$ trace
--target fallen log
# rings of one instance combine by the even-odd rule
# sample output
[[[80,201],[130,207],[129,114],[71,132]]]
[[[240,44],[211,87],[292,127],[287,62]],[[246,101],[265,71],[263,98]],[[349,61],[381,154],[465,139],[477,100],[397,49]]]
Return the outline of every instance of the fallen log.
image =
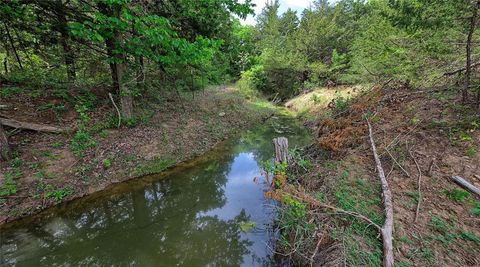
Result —
[[[456,183],[465,189],[469,190],[469,191],[478,195],[479,197],[480,195],[480,189],[475,186],[463,178],[459,176],[452,176],[451,179]]]
[[[385,220],[384,224],[381,229],[381,233],[383,241],[383,267],[394,267],[393,240],[393,207],[392,194],[389,188],[387,180],[379,157],[376,148],[373,136],[373,132],[372,127],[370,123],[367,118],[367,122],[369,131],[369,138],[377,169],[381,183],[382,190],[385,215]]]
[[[66,129],[59,128],[54,126],[40,124],[25,122],[21,122],[16,120],[4,118],[0,118],[0,124],[14,128],[30,130],[41,132],[54,133],[59,133],[66,132]]]

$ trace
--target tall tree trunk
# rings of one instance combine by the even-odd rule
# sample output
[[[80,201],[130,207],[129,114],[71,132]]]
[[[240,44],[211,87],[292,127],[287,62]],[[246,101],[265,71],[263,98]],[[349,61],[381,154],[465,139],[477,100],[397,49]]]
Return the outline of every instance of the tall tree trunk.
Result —
[[[121,93],[120,92],[119,84],[118,81],[119,81],[117,73],[117,63],[116,63],[111,60],[109,64],[111,74],[112,82],[112,93],[117,94]],[[105,43],[106,48],[108,57],[111,59],[115,58],[116,56],[114,52],[115,48],[115,41],[114,37],[110,37],[106,38]],[[101,2],[99,2],[98,7],[99,10],[105,15],[110,17],[114,16],[114,12],[113,12],[112,8]]]
[[[23,71],[23,66],[20,58],[15,45],[14,42],[14,41],[11,35],[8,27],[6,23],[4,21],[4,24],[6,32],[8,38],[13,51],[19,65],[20,69],[22,69]]]
[[[75,56],[74,52],[69,43],[70,39],[70,36],[67,23],[67,19],[63,9],[58,9],[56,12],[58,23],[58,30],[60,33],[60,43],[63,49],[65,65],[66,65],[68,81],[73,83],[76,79]],[[61,1],[60,4],[61,6]]]
[[[477,21],[477,17],[478,9],[480,5],[480,1],[477,1],[473,7],[471,19],[470,17],[470,26],[469,31],[467,36],[466,49],[466,70],[465,74],[463,90],[462,95],[462,100],[465,105],[468,101],[469,90],[470,82],[472,65],[471,61],[472,41],[473,35],[475,31]]]
[[[119,60],[117,61],[122,63],[116,63],[116,68],[117,82],[119,90],[120,98],[120,102],[122,111],[122,115],[124,119],[129,119],[133,117],[133,99],[132,94],[129,88],[123,81],[123,76],[126,64],[126,60],[125,55],[121,52],[116,52],[115,57]],[[117,31],[114,35],[114,40],[115,44],[123,44],[123,37],[121,32]],[[115,6],[113,11],[113,15],[120,20],[121,12],[121,6]]]
[[[118,81],[119,81],[117,70],[118,64],[114,62],[110,62],[109,65],[111,72],[113,93],[119,94],[120,93],[120,89]],[[107,54],[109,58],[114,58],[115,56],[114,51],[113,53],[115,46],[115,42],[113,38],[107,38],[106,41]]]
[[[11,156],[10,149],[6,133],[5,132],[2,125],[0,123],[0,161],[5,161],[9,160]]]

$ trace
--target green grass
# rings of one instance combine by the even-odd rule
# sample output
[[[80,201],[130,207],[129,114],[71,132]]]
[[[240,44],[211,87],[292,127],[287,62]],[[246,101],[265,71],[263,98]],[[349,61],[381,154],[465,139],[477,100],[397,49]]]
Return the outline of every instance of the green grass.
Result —
[[[462,189],[460,189],[454,188],[456,189],[452,189],[443,191],[444,194],[451,200],[458,202],[464,202],[469,198],[471,194],[468,192]]]
[[[343,228],[339,225],[345,224],[342,240],[346,250],[347,265],[352,266],[380,266],[382,258],[382,245],[381,240],[377,238],[378,234],[376,229],[370,226],[362,220],[351,217],[346,218],[337,219],[338,229]],[[343,170],[339,178],[334,194],[336,201],[338,207],[345,210],[358,212],[366,216],[376,223],[382,225],[384,220],[384,216],[379,210],[381,210],[381,200],[380,189],[378,185],[371,183],[371,181],[357,178],[352,181],[347,180],[350,175],[350,170]]]
[[[469,213],[473,216],[479,217],[480,215],[480,201],[475,201],[474,203],[474,207],[469,210]]]

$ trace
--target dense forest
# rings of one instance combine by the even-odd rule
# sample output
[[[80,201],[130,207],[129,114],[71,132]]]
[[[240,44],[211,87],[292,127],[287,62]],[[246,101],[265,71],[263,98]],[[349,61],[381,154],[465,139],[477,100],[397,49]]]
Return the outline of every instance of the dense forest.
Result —
[[[360,147],[381,133],[380,158],[391,169],[389,174],[413,178],[415,172],[419,172],[415,219],[416,223],[422,200],[420,179],[437,171],[444,176],[461,175],[479,180],[478,133],[480,122],[480,36],[478,27],[480,0],[342,0],[338,1],[316,0],[300,13],[291,9],[281,12],[281,0],[267,0],[254,26],[243,23],[248,16],[255,15],[252,0],[7,0],[0,3],[0,198],[1,222],[35,213],[52,205],[100,190],[113,183],[158,172],[199,155],[248,126],[263,123],[277,114],[280,105],[292,110],[314,132],[315,146],[295,156],[295,166],[264,167],[298,185],[296,189],[286,188],[278,200],[288,207],[279,216],[280,225],[285,224],[278,252],[299,265],[320,265],[319,255],[329,258],[328,251],[344,255],[346,265],[376,266],[380,264],[382,248],[375,231],[366,234],[362,249],[343,241],[344,251],[338,253],[336,238],[314,240],[307,218],[328,228],[327,232],[352,231],[355,235],[372,225],[380,225],[384,218],[373,211],[381,205],[377,185],[348,186],[348,168],[363,170],[359,167],[343,166],[349,156],[357,155],[355,162],[360,166],[368,161],[361,157],[371,152]],[[444,240],[433,239],[427,244],[420,237],[416,247],[443,246],[441,258],[402,256],[402,266],[427,265],[436,260],[442,264],[462,266],[480,264],[469,256],[478,251],[478,202],[465,191],[439,194],[457,204],[473,205],[472,211],[465,207],[455,216],[473,216],[475,223],[465,225],[470,230]],[[365,222],[342,228],[345,223],[318,217],[308,199],[289,199],[283,193],[303,196],[305,188],[314,192],[317,200],[334,200],[331,204],[373,220],[367,226]],[[442,145],[443,155],[458,153],[457,166],[445,171],[438,158],[428,154],[428,148],[419,164],[413,150],[434,137],[432,144]],[[321,191],[328,183],[321,186],[305,177],[339,176],[326,192]],[[356,188],[362,196],[378,195],[379,200],[362,206],[362,199],[347,199],[354,194],[347,188]],[[450,261],[450,244],[458,239],[476,242],[461,244],[461,255]],[[418,225],[437,226],[443,222],[425,219]],[[393,192],[394,203],[411,192]],[[417,255],[424,249],[415,247]],[[378,129],[372,132],[370,122]],[[335,161],[335,168],[326,166]]]

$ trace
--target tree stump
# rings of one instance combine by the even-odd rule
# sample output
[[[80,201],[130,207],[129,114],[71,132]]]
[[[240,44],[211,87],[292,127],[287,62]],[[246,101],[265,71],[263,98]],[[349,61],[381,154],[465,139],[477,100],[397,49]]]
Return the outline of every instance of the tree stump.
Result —
[[[0,161],[6,161],[10,159],[10,149],[6,133],[5,132],[2,125],[0,123]]]
[[[282,163],[284,162],[288,164],[289,159],[288,150],[288,139],[284,137],[273,138],[273,142],[275,150],[275,163]]]

